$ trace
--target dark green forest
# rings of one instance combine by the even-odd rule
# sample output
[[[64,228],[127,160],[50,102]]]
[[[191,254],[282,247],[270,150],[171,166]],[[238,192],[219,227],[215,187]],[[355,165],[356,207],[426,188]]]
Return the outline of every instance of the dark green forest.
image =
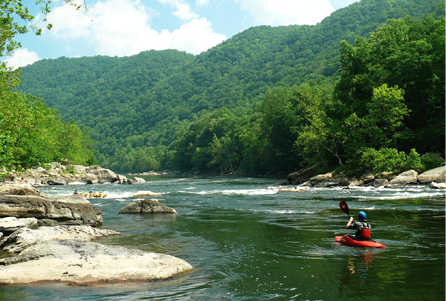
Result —
[[[64,120],[57,109],[49,107],[41,98],[24,94],[14,91],[20,83],[19,77],[20,72],[7,67],[5,62],[0,62],[0,166],[2,170],[1,177],[4,169],[8,170],[15,169],[19,170],[44,163],[56,161],[65,163],[70,162],[76,164],[91,165],[97,162],[92,150],[93,142],[87,132],[79,127],[73,119]],[[16,35],[28,32],[27,26],[19,24],[18,19],[29,22],[34,18],[21,2],[9,1],[1,1],[0,6],[0,56],[10,55],[17,49],[21,47],[20,43],[16,41]],[[36,34],[40,34],[41,30],[36,28]],[[43,13],[48,12],[48,8],[43,8]]]
[[[173,50],[143,52],[134,56],[121,58],[104,56],[42,60],[22,69],[20,90],[42,98],[46,104],[59,111],[62,119],[69,124],[75,124],[95,141],[91,148],[100,164],[117,172],[138,172],[167,169],[185,172],[263,174],[285,174],[317,162],[326,170],[343,169],[353,173],[369,170],[377,172],[402,170],[406,168],[425,169],[429,165],[419,157],[426,153],[438,153],[444,156],[444,70],[445,64],[444,1],[376,0],[363,0],[335,12],[316,26],[254,27],[238,34],[217,46],[197,56]]]

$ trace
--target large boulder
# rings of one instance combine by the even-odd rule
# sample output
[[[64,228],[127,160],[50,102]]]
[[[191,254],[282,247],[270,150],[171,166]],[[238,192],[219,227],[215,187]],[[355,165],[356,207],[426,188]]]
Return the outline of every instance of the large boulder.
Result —
[[[363,182],[364,184],[368,184],[372,182],[373,180],[374,182],[375,176],[370,172],[368,172],[366,173],[359,178],[359,180]]]
[[[375,187],[385,187],[389,185],[389,181],[385,178],[376,178],[373,182],[372,186],[373,185]]]
[[[27,284],[39,282],[59,282],[74,285],[85,285],[109,283],[128,281],[146,281],[163,280],[182,275],[192,270],[192,266],[185,261],[169,255],[148,252],[116,246],[106,246],[93,242],[85,242],[73,240],[48,240],[29,247],[23,251],[16,257],[0,259],[0,285],[9,285]]]
[[[44,194],[37,190],[33,187],[27,184],[10,184],[0,183],[0,195],[20,195],[39,196],[43,196]]]
[[[103,183],[112,183],[118,181],[118,177],[117,174],[112,171],[108,169],[103,168],[98,165],[93,165],[95,166],[90,166],[86,168],[86,173],[96,175],[98,179],[98,183],[102,184]]]
[[[311,177],[313,177],[316,173],[316,172],[319,167],[319,165],[313,165],[313,166],[303,169],[300,170],[292,173],[287,176],[287,183],[285,184],[297,185],[301,184],[307,181]]]
[[[99,180],[97,176],[94,174],[90,173],[86,173],[82,178],[81,180],[84,181],[88,184],[98,184]]]
[[[18,196],[4,195],[0,197],[0,217],[11,217],[24,218],[33,217],[38,219],[39,226],[44,225],[55,225],[59,224],[68,225],[87,225],[98,226],[103,224],[102,210],[93,206],[86,204],[66,203],[54,202],[46,198],[35,196]]]
[[[418,173],[414,170],[411,170],[401,173],[396,177],[389,182],[392,185],[399,185],[416,184],[418,181]]]
[[[318,184],[322,182],[330,182],[330,181],[332,178],[332,173],[327,173],[325,174],[321,174],[314,176],[309,179],[312,185],[312,186],[316,186]]]
[[[418,176],[418,181],[421,183],[425,183],[436,182],[442,175],[444,179],[444,177],[446,172],[446,167],[444,166],[429,170],[423,173]]]
[[[171,213],[175,214],[177,213],[175,209],[171,208],[159,203],[158,201],[149,199],[143,199],[145,200],[140,200],[134,203],[129,204],[123,208],[119,211],[119,214],[134,213]]]

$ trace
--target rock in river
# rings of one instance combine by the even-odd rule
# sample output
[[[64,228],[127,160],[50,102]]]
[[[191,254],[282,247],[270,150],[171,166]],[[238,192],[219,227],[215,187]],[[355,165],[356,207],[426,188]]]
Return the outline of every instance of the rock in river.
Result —
[[[171,213],[175,214],[177,213],[175,209],[171,208],[159,203],[158,201],[149,199],[144,199],[146,200],[140,200],[134,203],[132,203],[126,206],[119,211],[119,214],[132,213]]]
[[[76,239],[64,239],[63,229],[55,235],[41,233],[41,237],[48,237],[26,247],[18,256],[0,259],[0,285],[12,285],[45,282],[62,282],[77,285],[130,281],[145,281],[162,280],[181,275],[193,269],[186,261],[167,255],[125,248],[118,246],[106,246],[94,242],[84,241],[91,239],[90,235],[83,233]],[[72,231],[67,228],[75,229],[74,226],[65,226],[69,237],[73,237]],[[50,226],[47,230],[51,231]]]
[[[72,225],[87,225],[98,226],[103,224],[102,210],[93,206],[87,204],[65,203],[50,200],[46,198],[35,196],[9,195],[0,195],[0,217],[7,217],[26,218],[33,217],[38,219],[38,225],[55,225],[59,224]]]

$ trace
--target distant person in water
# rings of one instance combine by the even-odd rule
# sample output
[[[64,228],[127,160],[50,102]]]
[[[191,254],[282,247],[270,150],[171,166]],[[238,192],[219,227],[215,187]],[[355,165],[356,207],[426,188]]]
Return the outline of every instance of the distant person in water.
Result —
[[[356,230],[356,234],[355,236],[351,235],[348,235],[352,238],[358,240],[369,240],[371,236],[371,225],[365,221],[366,217],[366,216],[365,212],[361,211],[358,214],[358,221],[354,223],[353,222],[354,218],[350,216],[350,219],[346,227],[348,229],[352,229]]]
[[[79,194],[77,190],[77,188],[74,193],[75,194]]]

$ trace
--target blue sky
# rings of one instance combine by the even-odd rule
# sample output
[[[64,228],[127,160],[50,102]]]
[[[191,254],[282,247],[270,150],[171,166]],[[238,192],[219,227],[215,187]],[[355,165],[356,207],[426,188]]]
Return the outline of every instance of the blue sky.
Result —
[[[78,11],[72,6],[64,4],[64,0],[52,0],[52,11],[48,16],[48,20],[54,27],[50,30],[44,30],[41,36],[36,36],[31,32],[16,38],[22,43],[22,48],[16,51],[13,56],[6,58],[7,64],[12,67],[25,66],[41,59],[57,58],[62,56],[73,57],[102,55],[113,56],[129,56],[148,50],[176,49],[194,54],[198,54],[253,26],[264,25],[278,26],[295,24],[300,25],[315,25],[336,10],[349,5],[358,0],[99,0],[86,0],[86,9],[83,1],[80,2],[84,7]],[[43,16],[39,12],[34,0],[25,0],[24,2],[35,16],[34,24],[44,29]]]

